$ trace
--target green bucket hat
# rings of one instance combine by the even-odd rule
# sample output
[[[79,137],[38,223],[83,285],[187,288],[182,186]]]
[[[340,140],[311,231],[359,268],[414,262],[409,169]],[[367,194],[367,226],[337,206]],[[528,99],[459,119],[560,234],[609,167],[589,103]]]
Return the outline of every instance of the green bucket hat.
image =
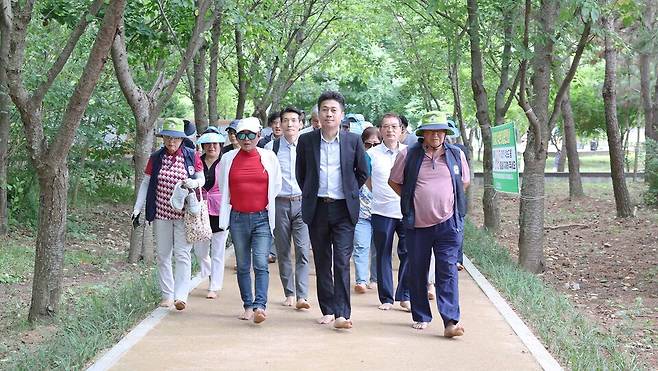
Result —
[[[166,136],[178,138],[186,138],[187,136],[185,133],[185,125],[184,120],[177,118],[164,118],[161,131],[156,135],[161,136]]]
[[[422,136],[424,130],[442,130],[446,131],[446,135],[451,136],[456,134],[454,130],[456,126],[452,121],[447,119],[447,115],[445,112],[437,111],[429,111],[422,116],[419,125],[414,133],[418,136]]]

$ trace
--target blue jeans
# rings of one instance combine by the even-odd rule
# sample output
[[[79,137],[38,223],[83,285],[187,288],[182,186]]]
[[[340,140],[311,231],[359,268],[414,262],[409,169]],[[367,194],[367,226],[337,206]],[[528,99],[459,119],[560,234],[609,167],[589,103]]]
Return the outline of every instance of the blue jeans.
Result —
[[[370,219],[359,218],[355,228],[354,241],[354,248],[353,255],[355,270],[355,278],[357,284],[366,284],[368,280],[369,269],[370,251],[372,236],[372,231]]]
[[[237,267],[237,279],[244,308],[262,309],[266,308],[269,281],[268,256],[272,242],[272,235],[270,230],[267,210],[253,213],[243,213],[231,210],[230,221],[230,229],[235,251]],[[251,272],[252,260],[255,279],[255,296],[252,292]]]

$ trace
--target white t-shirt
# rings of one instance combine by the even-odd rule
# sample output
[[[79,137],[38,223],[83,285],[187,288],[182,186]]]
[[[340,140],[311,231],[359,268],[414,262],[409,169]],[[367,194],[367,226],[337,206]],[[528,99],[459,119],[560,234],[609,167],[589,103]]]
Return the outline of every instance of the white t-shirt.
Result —
[[[371,178],[373,199],[371,205],[371,213],[374,214],[391,218],[401,219],[402,215],[400,205],[400,198],[388,184],[390,173],[396,158],[399,151],[407,147],[405,144],[400,143],[396,149],[390,149],[383,143],[366,151],[371,158],[372,169]]]

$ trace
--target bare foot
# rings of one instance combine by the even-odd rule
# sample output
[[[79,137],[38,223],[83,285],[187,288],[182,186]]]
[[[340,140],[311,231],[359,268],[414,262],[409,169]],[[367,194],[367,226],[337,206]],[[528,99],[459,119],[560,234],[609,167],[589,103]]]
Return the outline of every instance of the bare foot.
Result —
[[[254,310],[251,308],[246,308],[243,314],[241,314],[238,318],[241,320],[249,320],[253,317],[254,313]]]
[[[171,307],[174,303],[174,301],[170,299],[164,299],[160,302],[159,306],[162,307],[167,307],[165,308]]]
[[[428,299],[430,300],[434,300],[435,298],[435,288],[434,284],[430,283],[427,286],[428,295]]]
[[[383,310],[388,310],[392,309],[393,305],[392,303],[384,303],[379,306],[378,309]]]
[[[465,331],[464,327],[460,324],[459,323],[455,324],[451,324],[446,327],[444,331],[444,337],[453,338],[451,337],[459,336],[463,336]]]
[[[356,284],[354,287],[354,291],[359,294],[363,294],[367,292],[367,289],[365,284]]]
[[[411,310],[411,306],[410,301],[402,301],[401,300],[400,305],[405,311],[410,312]]]
[[[286,297],[286,298],[282,303],[283,306],[287,306],[289,307],[293,305],[294,304],[294,300],[295,298],[291,296],[292,297]]]
[[[317,320],[317,322],[320,324],[328,324],[334,321],[335,318],[334,315],[326,315]]]
[[[376,290],[377,288],[377,283],[375,282],[371,282],[367,284],[367,288],[373,290],[373,289]]]
[[[175,300],[174,303],[175,308],[179,311],[181,311],[185,309],[186,307],[186,303],[183,301],[179,300]]]
[[[412,324],[412,328],[419,330],[424,330],[426,327],[427,329],[428,324],[427,322],[415,322]]]
[[[256,309],[254,312],[253,322],[257,324],[261,323],[266,320],[267,315],[264,309],[258,308],[260,309]]]
[[[459,263],[457,263],[457,267],[458,271],[462,271],[465,267],[464,268],[463,264]]]
[[[334,325],[334,327],[338,329],[351,329],[352,327],[352,321],[343,317],[339,317],[335,320]]]
[[[296,309],[310,309],[310,305],[306,299],[299,299],[296,304]]]
[[[208,291],[206,297],[208,299],[213,299],[217,298],[217,292],[215,291]]]

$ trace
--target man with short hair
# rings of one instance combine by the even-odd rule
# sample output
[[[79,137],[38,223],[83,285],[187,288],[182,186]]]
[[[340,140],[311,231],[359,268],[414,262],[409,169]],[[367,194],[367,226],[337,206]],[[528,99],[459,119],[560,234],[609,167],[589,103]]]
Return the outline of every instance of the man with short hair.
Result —
[[[276,226],[274,232],[276,250],[280,277],[286,298],[283,303],[284,306],[291,306],[295,304],[296,309],[309,309],[308,296],[308,284],[310,252],[310,244],[308,228],[302,219],[302,192],[297,181],[295,171],[297,153],[296,149],[301,125],[300,119],[301,111],[294,107],[287,107],[281,111],[281,125],[283,132],[282,136],[266,144],[265,148],[274,151],[280,163],[283,182],[282,188],[276,198]],[[295,247],[295,266],[293,271],[291,255],[291,238]]]
[[[307,133],[320,128],[321,124],[320,125],[318,106],[314,105],[311,111],[311,117],[310,121],[311,125],[307,127],[300,131],[300,135],[303,134]]]
[[[339,92],[327,91],[318,98],[320,129],[301,135],[297,147],[296,177],[302,190],[302,218],[309,227],[316,270],[318,299],[323,316],[318,322],[322,324],[334,323],[334,327],[340,329],[348,329],[352,327],[350,297],[350,260],[353,248],[354,232],[359,214],[359,190],[368,177],[368,169],[364,147],[358,135],[340,130],[340,123],[344,116],[345,105],[343,96]]]
[[[400,120],[402,127],[401,133],[400,142],[408,146],[410,146],[414,144],[418,141],[418,137],[413,133],[409,132],[408,128],[409,124],[407,119],[404,115],[400,115]]]
[[[278,112],[273,112],[268,115],[267,122],[268,127],[261,131],[261,138],[258,143],[257,146],[261,148],[264,148],[266,144],[275,139],[280,138],[282,134],[281,121],[280,113]],[[266,129],[269,129],[269,133],[266,133]]]
[[[400,206],[400,198],[388,184],[391,169],[399,152],[407,147],[399,141],[402,126],[398,115],[394,113],[386,113],[378,126],[383,139],[383,145],[371,148],[367,152],[371,159],[372,169],[371,177],[368,183],[373,195],[371,206],[373,239],[376,250],[376,256],[377,286],[380,303],[379,309],[388,310],[393,307],[394,301],[398,301],[403,309],[408,311],[410,307],[410,300],[407,263],[407,249],[405,245],[405,233]],[[394,234],[398,235],[397,254],[399,259],[398,280],[397,290],[394,290],[392,264],[392,251]]]
[[[400,203],[406,232],[406,238],[410,271],[410,293],[413,328],[420,330],[425,329],[432,318],[427,292],[427,273],[430,266],[430,254],[434,253],[436,261],[435,269],[437,305],[444,324],[444,337],[460,336],[464,334],[464,328],[460,322],[457,261],[463,235],[464,217],[466,213],[466,200],[465,191],[470,181],[470,171],[464,154],[458,147],[445,143],[445,136],[453,133],[444,112],[433,111],[424,114],[415,134],[422,136],[422,141],[401,151],[398,155],[391,171],[389,185],[402,198]]]

